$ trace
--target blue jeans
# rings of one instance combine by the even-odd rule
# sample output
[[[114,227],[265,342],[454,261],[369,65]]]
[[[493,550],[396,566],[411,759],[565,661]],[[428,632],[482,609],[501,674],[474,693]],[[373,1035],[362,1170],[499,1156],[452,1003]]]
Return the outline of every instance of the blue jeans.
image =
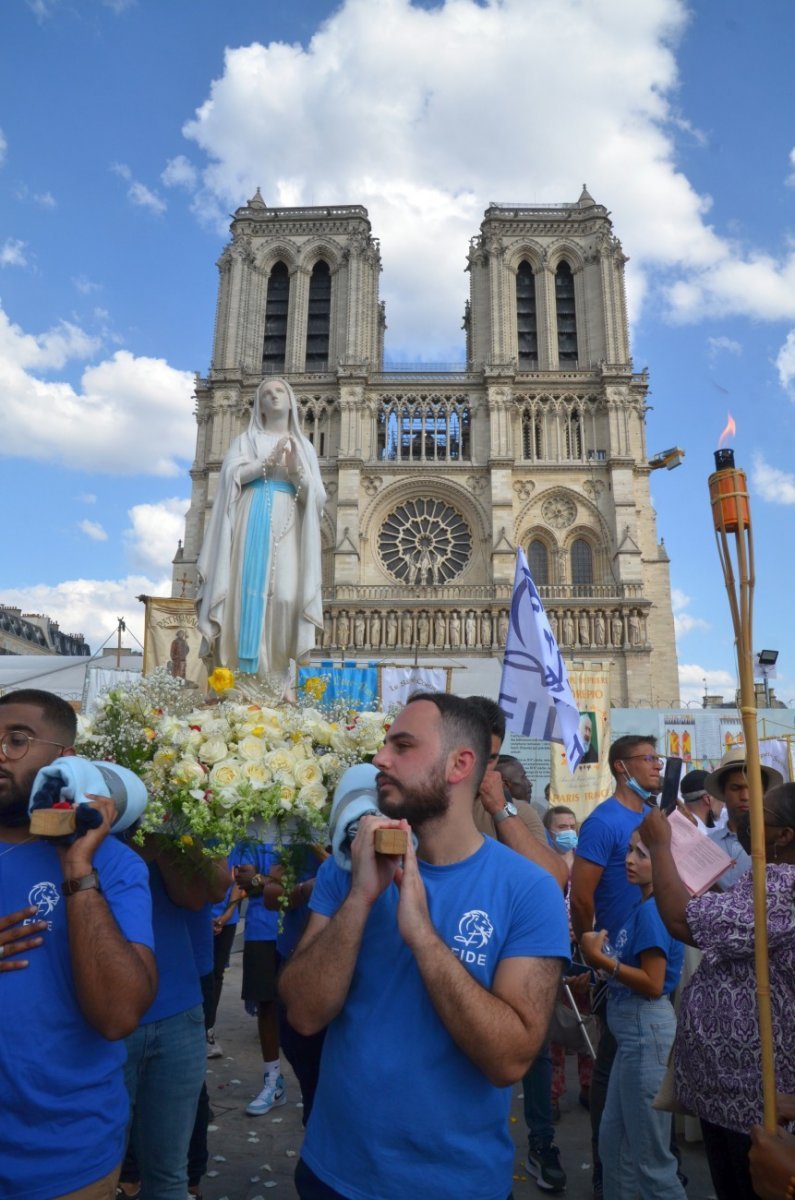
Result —
[[[545,1042],[523,1080],[523,1100],[524,1114],[528,1132],[528,1142],[530,1150],[536,1150],[551,1145],[554,1140],[554,1127],[552,1117],[552,1066],[549,1043]]]
[[[188,1149],[196,1115],[198,1098],[206,1071],[206,1045],[203,1010],[200,1005],[176,1015],[141,1026],[126,1039],[128,1057],[125,1069],[125,1080],[131,1104],[131,1123],[130,1138],[137,1162],[142,1185],[141,1200],[184,1200],[187,1192],[187,1167]]]
[[[610,1075],[606,1101],[600,1125],[599,1152],[602,1164],[605,1200],[634,1200],[637,1195],[644,1200],[686,1200],[686,1194],[677,1176],[677,1162],[670,1149],[671,1114],[653,1109],[652,1102],[663,1078],[676,1027],[674,1009],[666,996],[652,1001],[622,988],[620,993],[612,992],[608,1000],[607,1019],[609,1028],[617,1042],[617,1051]]]

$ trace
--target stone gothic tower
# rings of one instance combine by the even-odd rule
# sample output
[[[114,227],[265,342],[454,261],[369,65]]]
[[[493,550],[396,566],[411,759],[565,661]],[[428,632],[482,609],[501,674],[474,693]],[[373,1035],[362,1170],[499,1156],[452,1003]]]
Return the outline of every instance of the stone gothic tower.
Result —
[[[174,594],[189,594],[222,459],[231,441],[247,424],[254,393],[264,374],[284,374],[296,391],[305,431],[317,450],[329,497],[322,528],[325,626],[317,657],[434,661],[498,658],[504,643],[517,545],[524,546],[553,629],[568,660],[609,666],[614,706],[671,706],[679,700],[668,556],[657,537],[645,440],[646,373],[634,374],[629,349],[623,271],[625,259],[606,210],[584,190],[577,203],[526,207],[491,205],[469,248],[470,296],[465,315],[466,363],[444,372],[385,365],[383,358],[384,311],[377,294],[381,255],[365,209],[359,206],[270,209],[258,193],[234,215],[231,241],[219,259],[220,282],[212,366],[196,385],[198,433],[186,537],[174,563]]]

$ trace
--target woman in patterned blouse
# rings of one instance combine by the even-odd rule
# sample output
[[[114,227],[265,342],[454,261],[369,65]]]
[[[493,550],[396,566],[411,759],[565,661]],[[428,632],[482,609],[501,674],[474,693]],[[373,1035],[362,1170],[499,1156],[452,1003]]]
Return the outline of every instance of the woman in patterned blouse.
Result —
[[[670,850],[670,827],[659,810],[652,810],[639,828],[640,836],[651,852],[655,893],[662,918],[673,936],[703,951],[702,961],[682,995],[674,1053],[676,1097],[680,1104],[700,1116],[711,1175],[718,1200],[750,1200],[754,1195],[748,1167],[749,1129],[762,1118],[762,1091],[754,955],[754,920],[751,870],[728,891],[692,898],[678,876]],[[772,788],[764,797],[764,830],[767,885],[767,919],[776,1083],[777,1092],[795,1093],[795,1038],[791,1035],[795,1002],[795,783]],[[750,851],[750,829],[747,814],[738,826],[738,837]]]

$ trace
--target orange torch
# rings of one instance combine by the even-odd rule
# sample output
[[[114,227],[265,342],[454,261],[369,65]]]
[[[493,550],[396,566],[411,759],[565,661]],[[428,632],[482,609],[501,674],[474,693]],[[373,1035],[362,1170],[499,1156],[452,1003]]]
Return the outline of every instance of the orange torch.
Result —
[[[766,908],[766,874],[762,780],[757,729],[757,715],[752,648],[754,572],[752,526],[746,475],[734,462],[734,450],[724,447],[724,442],[737,431],[731,414],[715,455],[716,470],[710,475],[708,483],[717,543],[727,591],[734,630],[740,688],[740,707],[746,746],[746,771],[749,789],[754,904],[755,952],[764,1116],[764,1128],[770,1132],[777,1130],[772,1021],[770,994]]]

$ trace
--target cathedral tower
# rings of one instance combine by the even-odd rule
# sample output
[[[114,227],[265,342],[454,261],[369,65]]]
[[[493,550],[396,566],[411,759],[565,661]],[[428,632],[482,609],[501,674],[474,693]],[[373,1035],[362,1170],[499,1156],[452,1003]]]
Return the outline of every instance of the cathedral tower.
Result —
[[[175,562],[174,580],[195,582],[195,565],[222,458],[231,441],[246,426],[255,389],[265,373],[286,375],[296,391],[305,432],[315,446],[330,498],[322,524],[325,627],[317,656],[450,660],[497,657],[504,643],[517,544],[524,546],[554,631],[567,659],[610,666],[612,704],[670,706],[679,700],[668,557],[657,537],[645,440],[646,373],[634,373],[629,351],[622,250],[605,209],[584,190],[577,203],[540,206],[490,205],[469,249],[470,297],[465,315],[466,359],[459,371],[394,370],[383,362],[384,312],[377,295],[381,256],[364,207],[269,209],[258,194],[234,216],[231,241],[219,259],[220,283],[212,367],[197,383],[197,448],[185,543]]]

